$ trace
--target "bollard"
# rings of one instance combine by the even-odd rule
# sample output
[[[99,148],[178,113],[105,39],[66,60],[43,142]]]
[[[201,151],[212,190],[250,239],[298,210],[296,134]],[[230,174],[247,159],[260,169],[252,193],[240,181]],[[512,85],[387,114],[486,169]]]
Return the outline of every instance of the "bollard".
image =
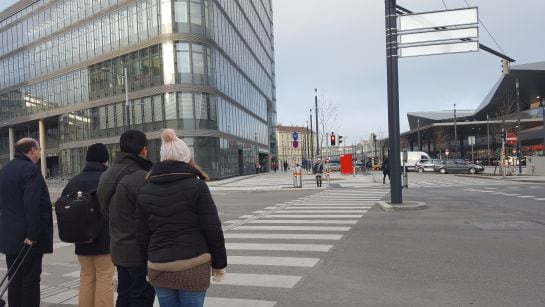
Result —
[[[294,168],[293,177],[293,182],[294,188],[301,188],[302,186],[302,178],[301,167],[297,166]]]

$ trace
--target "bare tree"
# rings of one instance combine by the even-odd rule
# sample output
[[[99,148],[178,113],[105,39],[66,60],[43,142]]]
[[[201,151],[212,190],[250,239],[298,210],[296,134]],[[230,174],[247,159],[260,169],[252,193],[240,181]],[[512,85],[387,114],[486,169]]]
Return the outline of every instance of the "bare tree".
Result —
[[[449,144],[449,143],[453,138],[451,131],[448,128],[444,127],[438,127],[435,132],[434,135],[434,142],[436,146],[435,150],[440,151],[448,148]]]
[[[323,149],[327,142],[326,134],[337,131],[341,127],[336,123],[337,119],[337,106],[334,104],[326,100],[322,96],[322,99],[318,101],[318,116],[320,129],[319,133],[320,145]]]

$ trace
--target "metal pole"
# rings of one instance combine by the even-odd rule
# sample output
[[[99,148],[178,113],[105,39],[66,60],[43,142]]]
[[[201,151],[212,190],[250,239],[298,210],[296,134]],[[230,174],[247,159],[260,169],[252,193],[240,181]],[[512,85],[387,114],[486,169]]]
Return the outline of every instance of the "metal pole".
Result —
[[[542,106],[542,110],[543,126],[543,133],[544,131],[543,139],[544,143],[543,152],[543,156],[545,156],[545,97],[543,97],[541,101]]]
[[[312,113],[312,109],[310,109],[310,142],[311,160],[314,161],[314,152],[313,135],[313,128]]]
[[[127,111],[127,125],[129,130],[131,127],[131,119],[130,121],[131,115],[130,117],[131,112],[130,103],[128,93],[128,71],[127,67],[124,67],[124,72],[125,90],[125,99]]]
[[[490,167],[490,158],[491,160],[490,153],[490,140],[489,123],[489,116],[487,113],[487,148],[488,164]]]
[[[319,136],[318,117],[318,105],[317,94],[317,90],[315,87],[315,104],[316,130],[316,138],[317,156],[320,156],[320,147]]]
[[[520,152],[521,148],[520,133],[521,129],[520,114],[520,96],[519,85],[519,81],[517,78],[516,82],[517,102],[517,157],[519,169],[519,174],[522,174],[522,166],[520,162],[521,160],[521,154]]]
[[[421,143],[420,130],[420,120],[418,117],[417,121],[418,133],[418,145],[419,151],[422,151]]]
[[[457,124],[456,111],[456,104],[454,104],[454,132],[455,150],[456,158],[458,158],[458,148],[457,133],[457,129],[456,122]]]
[[[400,159],[400,139],[399,116],[399,99],[398,76],[398,59],[397,36],[397,27],[396,0],[385,0],[386,43],[387,71],[388,97],[388,116],[389,138],[389,151],[391,200],[391,204],[402,204],[401,168]]]

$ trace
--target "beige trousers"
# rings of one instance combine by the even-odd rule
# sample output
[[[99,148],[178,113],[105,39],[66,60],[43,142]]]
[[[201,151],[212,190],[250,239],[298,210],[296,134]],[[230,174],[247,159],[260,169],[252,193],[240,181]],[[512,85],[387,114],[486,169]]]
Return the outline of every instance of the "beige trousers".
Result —
[[[81,266],[80,277],[79,302],[80,307],[114,307],[114,295],[113,280],[115,269],[110,254],[102,254],[104,255],[88,256],[77,255]]]

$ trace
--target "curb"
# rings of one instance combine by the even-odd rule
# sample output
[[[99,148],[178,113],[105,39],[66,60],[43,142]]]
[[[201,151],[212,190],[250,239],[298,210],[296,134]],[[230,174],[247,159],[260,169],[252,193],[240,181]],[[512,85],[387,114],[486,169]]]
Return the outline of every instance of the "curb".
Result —
[[[460,177],[467,177],[474,178],[476,177],[480,179],[499,180],[505,180],[515,182],[537,183],[544,183],[545,181],[545,180],[536,178],[527,178],[532,176],[506,176],[505,179],[500,175],[501,176],[478,176],[466,174],[455,174],[455,176]]]
[[[407,211],[420,210],[427,209],[428,207],[425,203],[416,201],[405,201],[403,204],[399,205],[392,205],[384,201],[379,201],[377,203],[383,211],[389,212],[396,211]]]

